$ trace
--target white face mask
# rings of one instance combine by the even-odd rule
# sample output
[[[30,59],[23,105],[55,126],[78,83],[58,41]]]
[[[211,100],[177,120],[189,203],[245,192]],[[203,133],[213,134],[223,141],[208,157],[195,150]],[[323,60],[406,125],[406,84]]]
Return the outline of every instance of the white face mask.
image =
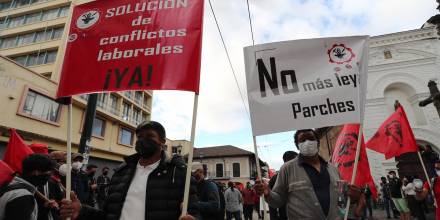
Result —
[[[78,162],[73,162],[72,165],[72,169],[76,170],[80,170],[80,169],[82,166],[83,165],[82,162],[76,161]]]
[[[313,141],[307,140],[303,142],[298,144],[298,147],[301,155],[302,154],[304,156],[315,156],[318,152],[318,143],[317,141]]]
[[[436,170],[437,177],[438,176],[440,176],[440,170]]]
[[[62,164],[58,169],[58,173],[62,176],[66,176],[67,172],[68,172],[67,165],[68,164]]]

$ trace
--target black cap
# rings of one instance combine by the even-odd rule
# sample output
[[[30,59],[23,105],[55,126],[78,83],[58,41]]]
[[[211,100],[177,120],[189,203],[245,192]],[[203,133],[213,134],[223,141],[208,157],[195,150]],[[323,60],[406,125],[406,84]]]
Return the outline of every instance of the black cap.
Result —
[[[145,121],[143,122],[137,126],[136,131],[136,133],[138,133],[142,130],[146,130],[150,129],[156,131],[161,139],[165,139],[166,138],[166,134],[165,129],[159,122],[153,121]]]

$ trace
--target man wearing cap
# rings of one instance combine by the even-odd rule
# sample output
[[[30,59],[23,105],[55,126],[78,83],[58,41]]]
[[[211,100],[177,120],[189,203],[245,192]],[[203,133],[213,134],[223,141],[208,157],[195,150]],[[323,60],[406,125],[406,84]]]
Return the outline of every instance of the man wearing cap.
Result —
[[[200,212],[202,219],[211,219],[215,218],[218,214],[220,209],[220,201],[219,192],[216,184],[208,180],[205,180],[203,165],[199,162],[194,162],[192,166],[192,175],[197,183],[197,193],[199,200],[197,203],[194,203]]]
[[[169,159],[163,149],[166,139],[165,129],[160,123],[153,121],[140,123],[136,130],[137,141],[135,146],[136,154],[124,158],[124,162],[115,171],[110,183],[108,199],[106,201],[102,210],[95,209],[86,205],[81,204],[74,194],[71,201],[63,200],[60,215],[65,218],[69,217],[73,220],[77,219],[112,220],[162,220],[193,219],[197,214],[197,210],[194,206],[197,198],[195,194],[196,190],[194,188],[190,189],[190,199],[188,212],[192,215],[181,216],[181,208],[183,200],[186,174],[186,166],[182,158],[178,156]]]

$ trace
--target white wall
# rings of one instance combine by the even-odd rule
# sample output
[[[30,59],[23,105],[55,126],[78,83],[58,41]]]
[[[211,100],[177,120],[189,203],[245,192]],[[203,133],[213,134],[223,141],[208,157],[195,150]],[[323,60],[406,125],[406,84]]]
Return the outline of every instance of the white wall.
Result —
[[[424,142],[431,143],[439,152],[440,148],[440,120],[436,111],[432,104],[423,108],[418,107],[418,102],[429,96],[429,91],[427,86],[428,80],[436,80],[439,84],[440,74],[440,44],[438,39],[432,37],[436,35],[434,29],[421,29],[374,37],[370,41],[370,54],[368,78],[367,93],[367,99],[364,125],[365,139],[368,140],[376,131],[381,124],[394,110],[394,100],[398,99],[404,107],[417,140]],[[381,176],[385,176],[388,171],[396,169],[394,159],[385,161],[384,156],[375,152],[368,150],[368,155],[373,177],[377,182]],[[385,49],[391,51],[392,59],[384,59],[384,53]]]

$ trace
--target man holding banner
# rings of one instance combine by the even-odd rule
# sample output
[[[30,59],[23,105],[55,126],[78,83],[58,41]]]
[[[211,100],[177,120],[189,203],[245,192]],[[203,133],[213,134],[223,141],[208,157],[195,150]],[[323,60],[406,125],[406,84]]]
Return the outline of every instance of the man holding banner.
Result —
[[[339,190],[337,186],[339,179],[339,174],[337,168],[328,163],[319,156],[319,140],[315,132],[309,128],[305,130],[298,130],[295,135],[295,144],[298,146],[300,153],[297,158],[286,163],[281,167],[274,187],[271,191],[267,184],[258,180],[255,188],[257,193],[264,196],[270,206],[278,208],[286,205],[287,215],[289,219],[335,219],[339,218],[338,207]],[[360,193],[360,188],[353,186],[348,194],[356,201],[359,197]]]
[[[64,199],[60,213],[64,218],[71,217],[73,220],[78,219],[89,219],[140,220],[147,219],[174,220],[178,219],[181,214],[181,205],[183,197],[185,182],[186,166],[181,157],[176,156],[172,158],[167,158],[166,153],[162,150],[166,140],[166,135],[164,127],[160,123],[153,121],[149,121],[140,124],[136,130],[137,140],[135,149],[137,153],[131,156],[125,158],[125,162],[116,170],[111,180],[109,188],[109,195],[103,210],[98,210],[86,205],[81,205],[80,201],[74,195],[71,202]],[[197,212],[191,204],[195,204],[194,197],[195,188],[192,189],[193,195],[190,200],[189,213],[196,216]],[[192,216],[186,216],[180,219],[192,219]]]
[[[259,194],[264,194],[270,206],[277,207],[287,205],[288,219],[333,219],[338,218],[337,202],[338,198],[337,183],[339,176],[337,169],[323,160],[318,154],[319,140],[311,128],[340,125],[347,123],[362,123],[363,119],[366,90],[366,82],[368,58],[368,36],[355,36],[351,37],[328,38],[286,41],[252,46],[244,48],[247,87],[255,152],[257,158],[257,151],[256,136],[294,130],[298,130],[295,136],[295,141],[300,151],[300,157],[283,165],[273,190],[269,189],[265,183],[260,182],[255,186]],[[356,175],[361,141],[358,139],[351,183],[353,186]],[[349,191],[349,197],[356,202],[360,195],[360,188],[352,186]],[[359,130],[358,137],[362,137],[362,124]]]

